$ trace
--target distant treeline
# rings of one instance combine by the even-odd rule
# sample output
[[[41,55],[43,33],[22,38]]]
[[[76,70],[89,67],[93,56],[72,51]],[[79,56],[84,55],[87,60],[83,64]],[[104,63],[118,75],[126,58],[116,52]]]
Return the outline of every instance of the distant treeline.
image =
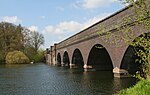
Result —
[[[19,24],[20,25],[15,25],[11,23],[3,22],[1,22],[0,25],[0,63],[5,63],[5,59],[7,54],[10,52],[16,51],[20,51],[24,53],[30,60],[41,61],[41,60],[37,54],[39,54],[40,52],[40,55],[42,58],[41,54],[44,51],[40,50],[39,51],[39,47],[44,44],[44,36],[38,32],[36,31],[31,31],[28,29],[24,27],[23,27]]]

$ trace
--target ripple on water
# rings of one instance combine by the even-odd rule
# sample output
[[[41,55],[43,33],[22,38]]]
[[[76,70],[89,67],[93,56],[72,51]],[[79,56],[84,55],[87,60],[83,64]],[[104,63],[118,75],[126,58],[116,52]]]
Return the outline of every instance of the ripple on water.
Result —
[[[11,66],[0,66],[0,95],[111,95],[117,91],[124,88],[128,87],[134,84],[135,80],[130,78],[122,79],[117,79],[112,77],[112,73],[108,72],[83,72],[83,69],[72,69],[61,67],[47,66],[49,65],[43,64],[23,64],[25,65]]]

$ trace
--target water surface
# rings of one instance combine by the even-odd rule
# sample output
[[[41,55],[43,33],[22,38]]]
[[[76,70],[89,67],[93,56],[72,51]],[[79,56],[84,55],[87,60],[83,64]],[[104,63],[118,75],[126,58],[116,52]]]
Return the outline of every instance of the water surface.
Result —
[[[85,72],[84,73],[82,69],[70,69],[65,67],[61,67],[51,66],[44,64],[40,63],[42,64],[34,64],[14,65],[0,65],[0,95],[111,95],[124,88],[126,88],[135,84],[135,79],[131,78],[125,78],[121,79],[117,78],[113,78],[113,74],[110,72],[103,71],[89,72]]]

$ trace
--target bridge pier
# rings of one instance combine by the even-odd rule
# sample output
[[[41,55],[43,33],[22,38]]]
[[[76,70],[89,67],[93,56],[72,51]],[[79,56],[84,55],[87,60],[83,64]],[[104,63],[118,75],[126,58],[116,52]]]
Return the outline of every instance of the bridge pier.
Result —
[[[70,64],[65,63],[61,63],[61,66],[65,67],[66,66],[70,66]]]
[[[89,65],[85,64],[84,65],[83,67],[85,72],[90,71],[95,71],[95,69],[93,69],[93,67]]]
[[[114,77],[118,78],[127,77],[131,77],[128,72],[129,71],[122,69],[118,69],[120,68],[116,67],[113,69]]]
[[[64,64],[62,61],[61,66],[65,66],[65,62]]]
[[[70,68],[76,68],[78,67],[74,64],[69,64],[70,66]]]

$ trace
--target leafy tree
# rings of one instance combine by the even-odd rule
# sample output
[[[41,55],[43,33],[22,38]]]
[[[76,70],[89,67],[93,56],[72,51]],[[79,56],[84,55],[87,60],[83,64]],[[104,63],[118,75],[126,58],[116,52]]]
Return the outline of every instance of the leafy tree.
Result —
[[[0,58],[1,62],[4,61],[7,53],[13,51],[17,50],[20,51],[24,52],[30,59],[33,59],[35,55],[36,55],[38,50],[40,46],[44,44],[44,39],[43,35],[38,32],[33,32],[26,28],[21,26],[20,23],[18,26],[11,23],[3,22],[1,22],[0,25]]]
[[[38,50],[36,55],[35,55],[33,59],[35,63],[36,62],[44,62],[44,50],[40,49],[41,50]]]
[[[30,60],[34,60],[34,56],[37,54],[37,50],[36,52],[35,49],[32,47],[29,46],[24,49],[24,53],[28,56]]]
[[[16,38],[15,33],[16,35],[15,29],[15,25],[14,25],[10,23],[7,23],[4,22],[0,23],[0,53],[1,51],[2,58],[6,58],[5,57],[7,53],[8,52],[15,49],[17,47],[14,45],[17,45],[17,43],[13,43],[13,42]]]
[[[39,47],[44,44],[44,36],[38,32],[34,31],[34,32],[27,30],[25,30],[24,33],[25,43],[25,47],[24,51],[27,56],[28,56],[30,60],[37,62],[38,62],[40,61],[36,61],[42,59],[40,58],[39,57]]]
[[[100,31],[98,32],[98,36],[99,34],[101,40],[105,41],[105,42],[113,45],[119,47],[121,46],[120,42],[128,45],[134,47],[136,57],[137,56],[139,57],[135,60],[136,62],[141,64],[141,67],[142,71],[137,75],[140,79],[144,77],[145,78],[146,76],[150,76],[150,51],[149,53],[150,49],[150,1],[148,0],[120,0],[125,4],[129,4],[128,9],[133,11],[131,12],[133,13],[125,15],[121,20],[117,22],[114,25],[110,26],[114,28],[112,29],[117,29],[115,30],[124,36],[121,36],[116,33],[109,31],[107,33],[106,27],[104,26],[100,26]],[[138,26],[141,27],[141,30],[139,30],[140,32],[143,28],[142,34],[141,36],[135,39],[132,39],[136,37],[135,36],[134,26]],[[104,34],[105,32],[106,36],[100,36]],[[145,32],[146,30],[147,32],[147,33]],[[136,32],[138,32],[137,30]],[[142,72],[144,73],[141,73]]]

